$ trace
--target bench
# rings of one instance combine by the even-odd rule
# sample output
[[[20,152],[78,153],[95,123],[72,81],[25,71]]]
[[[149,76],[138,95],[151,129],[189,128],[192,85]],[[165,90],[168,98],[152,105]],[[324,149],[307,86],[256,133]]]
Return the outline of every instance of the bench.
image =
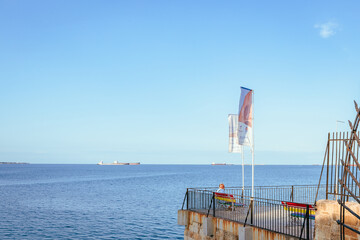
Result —
[[[215,199],[218,200],[217,202],[220,206],[228,208],[231,208],[233,211],[234,209],[234,207],[242,207],[245,205],[241,203],[237,203],[236,200],[232,194],[230,194],[214,192],[215,196]]]
[[[307,204],[303,204],[290,202],[285,202],[283,201],[281,202],[285,210],[289,212],[291,217],[297,219],[306,217],[307,206],[308,206]],[[309,205],[309,219],[315,219],[315,208],[313,205]]]

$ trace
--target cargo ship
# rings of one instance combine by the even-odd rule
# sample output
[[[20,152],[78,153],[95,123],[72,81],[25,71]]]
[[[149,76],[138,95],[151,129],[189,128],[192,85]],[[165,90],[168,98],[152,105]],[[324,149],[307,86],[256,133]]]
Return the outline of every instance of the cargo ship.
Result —
[[[233,164],[228,164],[224,162],[225,163],[216,163],[214,162],[210,165],[235,165]]]
[[[134,163],[126,162],[121,162],[115,161],[112,163],[104,163],[103,161],[99,161],[101,162],[97,163],[97,165],[140,165],[140,162],[132,162]]]

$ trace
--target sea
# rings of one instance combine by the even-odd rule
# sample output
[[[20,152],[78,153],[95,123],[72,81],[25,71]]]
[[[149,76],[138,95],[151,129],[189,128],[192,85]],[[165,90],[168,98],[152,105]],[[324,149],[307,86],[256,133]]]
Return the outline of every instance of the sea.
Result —
[[[223,182],[226,186],[242,186],[242,165],[213,166],[209,165],[158,165],[110,166],[75,164],[62,165],[52,164],[0,164],[0,239],[183,239],[184,226],[177,226],[177,210],[181,209],[187,187],[211,187]],[[254,177],[256,186],[304,185],[318,183],[321,170],[321,166],[300,165],[256,165]],[[251,186],[251,166],[245,166],[245,185]]]

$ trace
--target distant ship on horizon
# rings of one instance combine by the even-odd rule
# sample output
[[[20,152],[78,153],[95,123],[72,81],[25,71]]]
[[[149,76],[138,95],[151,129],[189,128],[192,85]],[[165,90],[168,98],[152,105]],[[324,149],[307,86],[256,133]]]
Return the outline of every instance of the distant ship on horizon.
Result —
[[[224,162],[225,163],[216,163],[214,162],[210,165],[235,165],[233,164],[228,164]]]
[[[132,163],[128,162],[121,162],[115,161],[112,163],[104,163],[103,161],[99,161],[101,162],[97,163],[97,165],[140,165],[140,162],[136,162]]]
[[[213,162],[210,164],[214,166],[217,165],[223,165],[232,166],[236,164],[234,164],[230,164],[225,162],[223,163],[217,163]],[[261,166],[266,164],[254,164],[256,166]],[[252,164],[243,164],[246,166],[251,166]],[[237,164],[237,165],[241,165],[239,164]]]

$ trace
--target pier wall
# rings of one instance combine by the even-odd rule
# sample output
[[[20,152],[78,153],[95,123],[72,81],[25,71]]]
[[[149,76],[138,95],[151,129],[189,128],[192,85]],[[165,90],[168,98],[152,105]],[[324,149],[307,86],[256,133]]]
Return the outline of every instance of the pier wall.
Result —
[[[220,218],[213,217],[211,216],[207,217],[206,214],[185,210],[178,210],[178,224],[185,226],[184,237],[185,240],[231,240],[235,239],[248,240],[295,240],[295,238],[282,234],[255,227],[249,226],[244,227],[244,225],[240,223]],[[330,200],[319,200],[317,203],[316,208],[314,238],[316,240],[336,240],[340,239],[340,227],[336,221],[340,219],[340,206],[336,201]],[[345,219],[345,223],[352,228],[360,231],[360,221],[354,216],[347,212]],[[346,240],[360,240],[360,236],[354,232],[345,228]],[[347,202],[346,204],[351,210],[360,215],[360,204],[352,202]]]
[[[254,227],[248,226],[244,227],[243,224],[219,218],[208,216],[210,217],[206,217],[206,214],[184,210],[178,210],[178,225],[185,225],[184,238],[186,240],[295,240],[295,238],[285,235]]]
[[[318,200],[316,206],[317,209],[315,217],[315,240],[332,239],[340,239],[340,227],[336,221],[340,219],[340,205],[336,201],[330,200]],[[360,221],[354,216],[349,213],[345,214],[345,223],[356,230],[360,231]],[[357,235],[356,233],[346,229],[345,233],[346,235],[346,240],[360,240],[360,235]],[[347,202],[346,204],[351,210],[360,215],[360,205],[356,203],[352,202]]]

